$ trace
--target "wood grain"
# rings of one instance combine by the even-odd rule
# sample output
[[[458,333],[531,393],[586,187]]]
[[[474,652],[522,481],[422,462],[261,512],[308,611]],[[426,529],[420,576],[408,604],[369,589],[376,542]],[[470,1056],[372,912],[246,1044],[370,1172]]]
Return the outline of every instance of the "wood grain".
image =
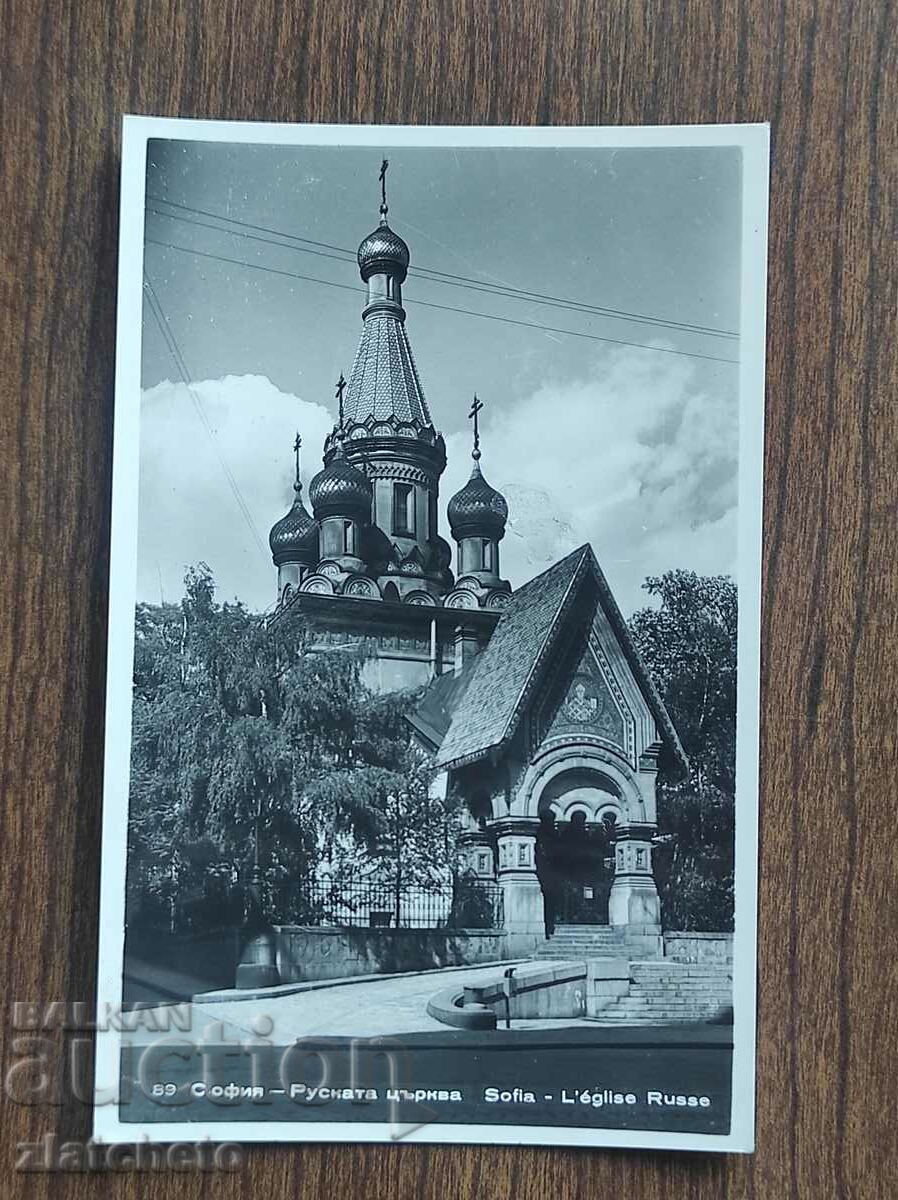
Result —
[[[88,1112],[72,1098],[53,1108],[4,1103],[0,1168],[9,1196],[88,1197],[110,1187],[123,1197],[188,1198],[208,1186],[214,1195],[595,1196],[844,1200],[895,1195],[898,1025],[894,819],[898,661],[896,438],[896,20],[886,0],[795,0],[791,3],[645,0],[383,0],[281,3],[3,0],[0,4],[2,255],[0,262],[2,547],[0,634],[4,867],[0,880],[4,1000],[91,999],[95,969],[114,350],[117,176],[121,112],[304,121],[612,124],[771,120],[773,127],[766,489],[758,1152],[753,1158],[496,1148],[353,1147],[255,1148],[235,1176],[41,1177],[14,1173],[16,1143],[55,1129],[62,1138],[86,1136]],[[8,1018],[4,1023],[4,1069],[14,1060]]]

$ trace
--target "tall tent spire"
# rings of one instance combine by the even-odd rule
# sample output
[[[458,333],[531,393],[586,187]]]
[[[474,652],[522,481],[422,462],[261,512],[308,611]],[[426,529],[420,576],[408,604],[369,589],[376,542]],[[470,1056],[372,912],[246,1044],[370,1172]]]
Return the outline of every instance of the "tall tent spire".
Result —
[[[378,178],[380,185],[380,224],[360,244],[357,257],[360,274],[368,289],[367,302],[363,310],[363,330],[357,354],[346,386],[342,422],[348,438],[358,426],[377,427],[394,435],[423,437],[433,443],[436,435],[405,328],[406,313],[402,305],[402,285],[406,279],[410,258],[408,245],[387,223],[388,207],[386,181],[389,159],[383,158]]]
[[[383,157],[379,175],[380,222],[358,246],[358,271],[367,288],[360,340],[351,371],[336,384],[338,419],[324,446],[325,471],[310,484],[309,493],[315,517],[327,523],[331,516],[348,517],[366,510],[364,538],[360,535],[357,548],[373,575],[406,590],[423,586],[433,595],[443,594],[451,582],[451,548],[438,534],[439,479],[446,464],[444,440],[434,426],[409,343],[401,292],[410,262],[409,246],[388,224],[387,172],[390,162]],[[353,480],[346,482],[347,468],[353,468]],[[339,508],[331,493],[338,492]],[[333,472],[339,466],[339,481]]]

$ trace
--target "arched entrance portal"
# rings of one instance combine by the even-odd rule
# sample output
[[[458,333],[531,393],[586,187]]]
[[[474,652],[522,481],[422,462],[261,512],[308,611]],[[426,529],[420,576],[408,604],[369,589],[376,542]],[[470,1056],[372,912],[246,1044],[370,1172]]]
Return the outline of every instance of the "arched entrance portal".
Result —
[[[579,767],[558,773],[548,781],[539,798],[538,811],[540,818],[540,881],[547,910],[547,929],[557,923],[569,924],[606,925],[609,921],[608,902],[615,871],[614,845],[615,829],[623,812],[618,786],[598,770]]]

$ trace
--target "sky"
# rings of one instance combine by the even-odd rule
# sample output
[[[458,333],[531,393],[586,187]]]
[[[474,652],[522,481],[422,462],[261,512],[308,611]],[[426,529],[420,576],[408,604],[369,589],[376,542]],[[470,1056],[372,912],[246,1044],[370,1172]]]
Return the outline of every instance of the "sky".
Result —
[[[627,150],[431,149],[385,146],[390,224],[409,243],[412,268],[403,290],[408,332],[433,419],[446,438],[448,465],[441,481],[442,534],[449,538],[444,505],[471,472],[469,407],[475,390],[486,405],[481,415],[483,474],[508,498],[510,518],[501,550],[503,575],[517,587],[585,540],[591,543],[625,615],[646,604],[644,578],[681,566],[703,573],[732,573],[735,568],[739,369],[737,339],[654,324],[657,319],[732,332],[739,328],[741,160],[736,148]],[[268,530],[292,502],[293,437],[302,432],[304,483],[321,467],[321,445],[335,418],[334,380],[350,372],[360,333],[364,294],[354,249],[378,221],[380,151],[351,147],[278,147],[154,140],[148,154],[145,271],[159,306],[143,310],[138,600],[178,600],[187,566],[205,561],[215,574],[220,599],[238,598],[258,612],[273,606],[277,577],[267,547]],[[631,314],[627,320],[478,290],[468,281],[439,282],[416,274],[416,267]],[[308,240],[290,242],[270,229]],[[246,224],[228,226],[212,213]]]

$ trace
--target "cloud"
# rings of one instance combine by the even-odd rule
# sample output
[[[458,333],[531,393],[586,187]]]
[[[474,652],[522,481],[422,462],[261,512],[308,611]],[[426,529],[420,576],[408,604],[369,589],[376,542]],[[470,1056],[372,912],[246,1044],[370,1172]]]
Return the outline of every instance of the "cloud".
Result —
[[[738,427],[735,395],[700,387],[697,368],[683,359],[622,349],[598,358],[588,377],[559,384],[546,383],[501,411],[484,412],[482,469],[487,479],[507,496],[511,516],[501,552],[503,574],[517,587],[579,544],[590,541],[625,614],[647,602],[641,586],[645,577],[679,566],[710,574],[735,570]],[[142,394],[138,596],[144,600],[179,599],[186,567],[204,560],[213,569],[220,599],[238,597],[256,611],[270,607],[275,597],[275,573],[267,547],[268,530],[292,503],[293,437],[298,427],[304,439],[304,484],[319,469],[322,444],[333,420],[325,407],[281,391],[264,376],[226,377],[193,385],[214,436],[207,432],[186,386],[165,381]],[[471,466],[469,433],[447,435],[448,466],[441,482],[442,533],[449,538],[445,504],[467,479]],[[232,492],[230,471],[264,548],[260,548]]]
[[[321,466],[321,446],[334,421],[325,407],[279,390],[266,377],[256,376],[229,376],[192,385],[212,433],[208,433],[185,384],[165,381],[142,393],[141,421],[138,570],[138,599],[155,602],[178,599],[183,593],[183,579],[187,566],[206,561],[214,573],[220,600],[239,598],[255,611],[271,607],[276,595],[276,575],[266,543],[271,525],[288,510],[293,498],[293,439],[298,428],[303,436],[304,484]],[[228,478],[229,472],[249,511],[256,534],[242,512]]]
[[[646,576],[682,566],[704,573],[728,573],[735,569],[738,432],[737,402],[732,394],[712,394],[696,385],[694,366],[683,360],[622,350],[610,353],[596,364],[589,378],[557,385],[548,383],[484,422],[482,468],[487,479],[507,496],[511,515],[501,551],[503,573],[516,587],[583,542],[590,541],[624,612],[630,612],[647,602],[641,586]],[[448,497],[463,481],[470,466],[470,443],[462,434],[448,438],[444,495]]]

